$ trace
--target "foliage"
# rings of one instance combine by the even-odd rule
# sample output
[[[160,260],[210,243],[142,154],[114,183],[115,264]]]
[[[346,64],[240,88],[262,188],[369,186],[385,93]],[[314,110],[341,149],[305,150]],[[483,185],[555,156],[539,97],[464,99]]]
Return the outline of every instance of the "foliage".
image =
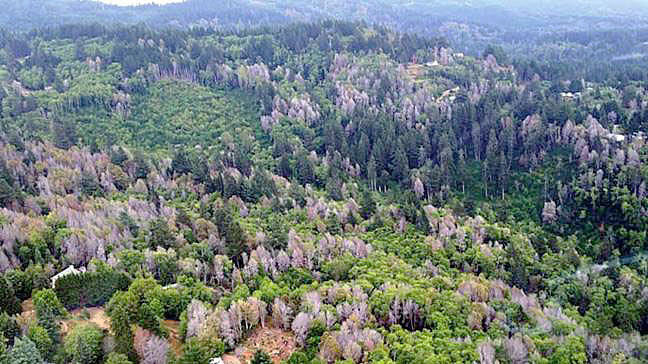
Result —
[[[474,344],[469,343],[455,342],[450,337],[440,337],[427,330],[416,332],[408,332],[399,327],[393,327],[386,336],[387,342],[392,348],[392,355],[395,363],[400,363],[417,362],[424,363],[445,362],[449,363],[456,362],[470,362],[479,360]]]
[[[33,302],[37,317],[49,317],[60,318],[64,317],[67,313],[67,311],[59,299],[54,290],[50,289],[44,289],[34,293],[33,298]]]
[[[67,334],[64,345],[65,351],[69,361],[73,363],[86,363],[91,364],[100,362],[103,356],[102,344],[103,334],[101,330],[92,324],[86,324],[77,326]]]
[[[252,359],[251,364],[269,364],[273,363],[271,358],[265,351],[261,350],[257,350],[254,355]]]
[[[5,339],[1,334],[0,336],[0,363],[5,364],[8,362],[8,352],[6,344]]]
[[[111,352],[107,357],[105,364],[132,364],[132,363],[128,358],[126,355],[114,352]]]
[[[9,354],[9,359],[8,363],[13,364],[40,364],[45,363],[35,344],[28,338],[24,337],[25,338],[17,338]]]
[[[130,359],[135,359],[135,354],[133,344],[133,333],[131,325],[137,313],[137,300],[135,296],[132,292],[120,292],[115,293],[108,304],[106,312],[110,319],[111,330],[115,336],[117,352],[125,355]]]
[[[112,271],[104,271],[100,272],[87,272],[78,274],[68,275],[57,279],[56,284],[54,289],[62,304],[68,309],[74,309],[79,307],[96,306],[100,306],[106,303],[116,291],[127,289],[130,284],[130,279],[126,274]]]
[[[7,313],[12,315],[21,312],[20,302],[17,300],[16,295],[12,287],[10,286],[8,281],[4,277],[0,277],[0,310]]]
[[[13,340],[20,335],[20,327],[15,317],[10,315],[5,312],[0,313],[0,335],[6,340],[8,344],[13,344]]]
[[[99,362],[104,351],[117,351],[109,360],[149,363],[174,362],[167,320],[181,320],[178,333],[185,345],[179,363],[204,362],[236,346],[261,325],[292,332],[300,348],[290,362],[393,363],[535,363],[643,361],[648,324],[648,261],[646,257],[648,154],[643,135],[648,114],[647,73],[640,67],[646,60],[609,62],[604,59],[645,37],[644,31],[552,35],[531,33],[502,35],[493,29],[472,52],[462,53],[444,40],[400,32],[380,25],[328,20],[282,26],[250,29],[240,24],[255,24],[255,4],[236,7],[241,16],[219,17],[218,28],[205,21],[190,29],[137,26],[66,25],[24,33],[0,32],[0,306],[0,331],[10,351],[20,333],[20,301],[33,298],[37,321],[23,325],[27,338],[47,361]],[[105,305],[113,336],[103,342],[97,329],[78,325],[61,343],[61,323],[70,308]],[[411,31],[437,20],[445,16],[439,11],[414,16],[411,9],[430,9],[416,0],[401,9],[382,1],[382,21],[399,14],[394,26]],[[469,43],[492,19],[479,25],[445,23],[433,28]],[[278,18],[317,11],[302,0],[268,4],[267,9],[283,9]],[[69,265],[86,268],[84,273],[60,278],[51,290],[49,278]],[[351,2],[318,10],[320,15],[337,8],[341,17],[349,15]],[[166,7],[131,8],[133,14],[165,12]],[[368,19],[376,19],[375,0],[362,5]],[[570,18],[562,23],[577,27],[587,20]],[[181,25],[194,15],[178,13],[175,18]],[[243,19],[236,30],[226,28],[232,19]],[[618,20],[597,23],[601,29]]]
[[[213,358],[222,356],[225,350],[225,345],[220,340],[214,339],[204,339],[190,338],[183,346],[182,354],[178,359],[178,363],[183,364],[196,363],[207,364]]]
[[[54,342],[48,333],[46,329],[41,326],[35,325],[31,325],[28,330],[27,336],[35,345],[39,353],[45,358],[49,358],[53,355],[55,348]]]

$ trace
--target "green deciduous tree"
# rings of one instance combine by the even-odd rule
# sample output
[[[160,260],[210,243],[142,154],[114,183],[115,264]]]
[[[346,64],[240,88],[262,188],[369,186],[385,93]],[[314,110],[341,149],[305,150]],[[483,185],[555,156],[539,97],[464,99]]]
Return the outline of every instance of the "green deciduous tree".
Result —
[[[270,356],[265,351],[261,350],[257,350],[251,362],[251,364],[272,364],[273,362]]]
[[[213,358],[221,357],[225,351],[225,346],[222,341],[215,339],[204,339],[190,338],[183,346],[182,354],[178,359],[177,364],[209,364],[209,361]]]
[[[566,338],[564,343],[558,345],[555,351],[551,356],[549,362],[553,364],[584,364],[588,362],[584,339],[581,337],[571,335]]]
[[[6,341],[6,339],[0,333],[0,364],[8,364],[8,359],[9,361],[8,355],[8,351]]]
[[[36,346],[38,350],[44,358],[51,358],[54,353],[55,349],[55,343],[49,335],[48,331],[44,327],[37,325],[31,325],[28,330],[27,336]]]
[[[67,311],[58,298],[55,293],[53,289],[43,289],[34,293],[33,298],[33,302],[37,317],[42,317],[47,316],[51,317],[60,318],[64,317],[67,313]]]
[[[137,315],[138,307],[138,301],[136,296],[131,292],[117,292],[108,303],[106,312],[110,319],[111,330],[115,337],[116,343],[116,351],[127,356],[135,361],[137,356],[133,346],[133,332],[132,323]]]
[[[111,352],[108,356],[105,362],[105,364],[133,364],[133,362],[129,360],[127,356],[123,354],[115,352]]]
[[[11,316],[5,312],[1,312],[0,315],[0,337],[3,337],[9,345],[13,344],[14,338],[20,336],[20,327],[17,322],[15,316]]]
[[[33,301],[38,323],[41,326],[48,332],[49,336],[54,344],[60,343],[60,320],[67,315],[67,311],[58,298],[52,289],[45,289],[36,292],[33,296]]]
[[[103,356],[102,344],[103,336],[102,330],[93,324],[83,324],[78,326],[77,326],[66,336],[64,346],[66,355],[69,361],[74,364],[98,364]]]
[[[17,338],[8,356],[9,356],[8,364],[43,364],[44,362],[43,358],[38,350],[36,346],[28,337],[24,337],[22,338]]]

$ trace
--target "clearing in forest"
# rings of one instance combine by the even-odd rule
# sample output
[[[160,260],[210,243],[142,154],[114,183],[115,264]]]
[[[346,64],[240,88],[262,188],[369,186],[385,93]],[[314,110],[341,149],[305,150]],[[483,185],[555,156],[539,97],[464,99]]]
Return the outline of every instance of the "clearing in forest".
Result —
[[[297,345],[294,335],[290,332],[288,332],[266,325],[266,328],[260,327],[254,330],[250,335],[247,340],[238,347],[233,354],[224,356],[225,363],[238,363],[232,359],[237,359],[241,363],[249,363],[257,350],[262,349],[270,355],[275,364],[279,364],[283,360],[287,360],[296,349]]]
[[[103,330],[110,330],[110,318],[107,316],[103,307],[92,307],[90,308],[81,308],[70,311],[70,315],[68,319],[62,321],[61,326],[61,331],[63,335],[69,332],[76,326],[83,323],[93,323]]]

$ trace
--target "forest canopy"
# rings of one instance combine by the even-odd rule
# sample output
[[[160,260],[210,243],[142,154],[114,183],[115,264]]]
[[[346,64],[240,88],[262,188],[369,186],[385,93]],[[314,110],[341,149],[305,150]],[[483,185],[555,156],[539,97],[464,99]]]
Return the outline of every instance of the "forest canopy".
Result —
[[[189,25],[190,19],[176,27],[146,26],[147,14],[193,6],[196,1],[181,5],[106,10],[105,16],[131,10],[143,24],[119,25],[89,21],[84,24],[29,24],[31,31],[22,31],[23,22],[0,34],[0,363],[212,363],[214,359],[249,363],[642,363],[648,361],[648,206],[647,191],[648,75],[643,57],[616,59],[645,36],[640,28],[582,30],[536,35],[525,43],[506,36],[455,43],[456,38],[414,31],[405,20],[396,27],[376,21],[323,20],[319,15],[296,22],[283,19],[286,13],[251,7],[234,14],[247,20],[235,26]],[[239,9],[235,2],[224,2],[222,11]],[[66,6],[99,6],[84,1]],[[290,1],[296,9],[311,2]]]

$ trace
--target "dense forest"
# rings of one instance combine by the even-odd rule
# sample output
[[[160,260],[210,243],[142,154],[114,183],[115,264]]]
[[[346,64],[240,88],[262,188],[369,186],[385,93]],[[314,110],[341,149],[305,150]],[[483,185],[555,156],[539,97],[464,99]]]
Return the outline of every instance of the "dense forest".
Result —
[[[26,32],[4,30],[0,39],[0,363],[177,364],[194,363],[372,363],[376,364],[435,363],[645,363],[648,359],[648,144],[648,69],[643,58],[614,59],[648,35],[633,29],[570,32],[570,40],[549,33],[533,44],[497,41],[475,54],[453,49],[453,39],[365,22],[309,19],[299,23],[268,18],[257,22],[252,14],[231,12],[256,26],[155,28],[146,25],[48,24]]]
[[[646,58],[648,37],[648,8],[642,0],[574,0],[570,1],[552,0],[480,0],[476,1],[458,0],[247,0],[187,0],[162,6],[152,4],[133,7],[112,6],[96,0],[1,0],[0,27],[21,31],[79,23],[126,24],[142,24],[160,30],[171,28],[187,29],[195,26],[221,30],[244,29],[261,26],[276,26],[304,22],[315,22],[330,19],[365,22],[430,37],[442,36],[451,41],[454,50],[478,57],[491,44],[501,45],[510,56],[553,62],[568,62],[573,69],[580,70],[584,61],[636,60]],[[598,75],[596,68],[588,76]]]

